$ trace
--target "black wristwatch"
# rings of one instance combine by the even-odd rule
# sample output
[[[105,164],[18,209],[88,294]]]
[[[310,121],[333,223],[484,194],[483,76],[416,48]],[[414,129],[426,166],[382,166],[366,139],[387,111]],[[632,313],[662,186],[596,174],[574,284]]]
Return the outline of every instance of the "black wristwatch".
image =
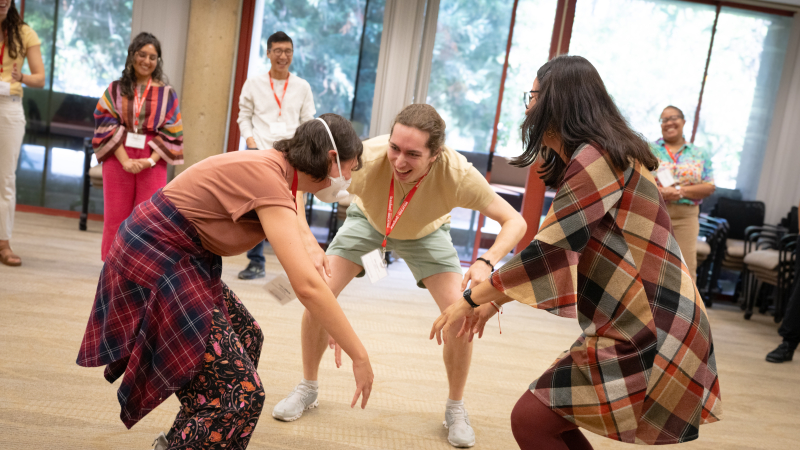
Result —
[[[463,297],[468,303],[472,308],[477,308],[479,305],[475,303],[474,302],[471,298],[471,289],[466,289],[463,294]]]

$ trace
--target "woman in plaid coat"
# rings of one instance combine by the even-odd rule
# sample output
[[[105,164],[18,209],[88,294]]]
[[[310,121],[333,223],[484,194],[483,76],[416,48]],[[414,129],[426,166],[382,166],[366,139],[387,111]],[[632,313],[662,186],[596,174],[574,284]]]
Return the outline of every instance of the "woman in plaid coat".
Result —
[[[341,190],[341,184],[359,164],[363,146],[348,120],[334,114],[325,114],[300,126],[292,139],[275,142],[275,149],[225,153],[196,163],[146,201],[137,206],[116,235],[102,269],[95,299],[76,363],[85,367],[106,366],[104,374],[109,383],[122,378],[117,395],[123,423],[129,428],[174,393],[182,405],[168,436],[160,435],[155,449],[220,448],[245,450],[264,406],[264,389],[256,371],[264,333],[249,312],[222,280],[221,256],[239,255],[267,237],[299,300],[352,358],[357,388],[351,407],[363,393],[361,406],[365,408],[374,378],[367,353],[309,256],[322,254],[302,214],[297,216],[297,191]],[[333,185],[329,177],[340,179]]]
[[[468,317],[459,335],[479,333],[498,305],[515,300],[566,318],[577,318],[584,333],[525,392],[512,412],[512,431],[522,449],[592,449],[578,428],[630,444],[673,444],[697,439],[699,425],[719,421],[721,413],[720,394],[711,334],[706,311],[672,233],[669,215],[651,172],[658,164],[643,137],[631,130],[609,96],[596,69],[581,56],[561,56],[541,66],[534,81],[523,129],[526,150],[516,161],[521,167],[542,159],[541,178],[557,191],[551,208],[532,243],[483,283],[464,293],[464,301],[452,304],[435,322],[430,336],[440,340],[452,323]]]

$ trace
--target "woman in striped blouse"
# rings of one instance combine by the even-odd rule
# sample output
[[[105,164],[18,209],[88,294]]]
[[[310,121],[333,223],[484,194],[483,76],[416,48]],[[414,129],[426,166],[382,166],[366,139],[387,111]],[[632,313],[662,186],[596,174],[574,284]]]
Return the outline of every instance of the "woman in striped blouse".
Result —
[[[162,70],[161,48],[158,39],[150,33],[143,32],[136,36],[129,47],[125,68],[120,79],[111,83],[100,99],[94,114],[96,126],[93,141],[96,157],[103,165],[104,223],[101,251],[101,260],[105,259],[120,225],[132,212],[135,206],[150,198],[167,183],[167,164],[177,165],[183,163],[183,138],[181,117],[177,95],[174,89],[168,85]]]

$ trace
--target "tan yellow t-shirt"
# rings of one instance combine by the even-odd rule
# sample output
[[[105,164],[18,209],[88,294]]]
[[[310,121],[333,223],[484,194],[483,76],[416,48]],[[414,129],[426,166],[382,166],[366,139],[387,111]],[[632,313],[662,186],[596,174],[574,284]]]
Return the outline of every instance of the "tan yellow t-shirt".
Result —
[[[271,149],[267,150],[231,152],[207,158],[185,170],[163,189],[163,193],[196,228],[204,248],[221,256],[237,255],[251,249],[266,237],[255,209],[262,206],[281,206],[295,210],[296,206],[290,188],[294,175],[294,170],[281,152]]]
[[[450,211],[457,207],[475,210],[483,210],[494,200],[494,192],[484,177],[464,156],[445,146],[440,155],[433,164],[428,175],[423,181],[390,235],[393,238],[403,240],[419,239],[428,235],[450,221]],[[389,187],[393,172],[387,156],[389,145],[389,135],[382,135],[363,142],[364,150],[362,158],[364,165],[361,170],[353,172],[351,185],[348,191],[357,196],[355,202],[364,213],[373,227],[381,233],[385,232]],[[413,187],[416,182],[400,183],[396,181],[393,214],[397,212],[405,196]]]
[[[2,62],[2,73],[0,73],[0,81],[10,83],[10,95],[23,97],[23,90],[20,82],[13,80],[11,74],[16,63],[18,70],[22,70],[25,58],[27,55],[27,50],[32,47],[41,45],[41,41],[35,31],[27,25],[23,25],[20,29],[20,35],[22,42],[23,50],[17,54],[15,59],[11,58],[9,52],[9,46],[7,41],[3,42],[6,44]]]

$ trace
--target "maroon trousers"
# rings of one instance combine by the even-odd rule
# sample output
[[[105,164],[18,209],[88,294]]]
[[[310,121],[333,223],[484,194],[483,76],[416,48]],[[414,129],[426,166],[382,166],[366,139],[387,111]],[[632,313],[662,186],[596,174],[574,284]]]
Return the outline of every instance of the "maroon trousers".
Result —
[[[579,430],[577,426],[556,413],[534,396],[529,389],[520,397],[511,414],[511,424],[513,434],[521,450],[592,450],[592,446]]]

